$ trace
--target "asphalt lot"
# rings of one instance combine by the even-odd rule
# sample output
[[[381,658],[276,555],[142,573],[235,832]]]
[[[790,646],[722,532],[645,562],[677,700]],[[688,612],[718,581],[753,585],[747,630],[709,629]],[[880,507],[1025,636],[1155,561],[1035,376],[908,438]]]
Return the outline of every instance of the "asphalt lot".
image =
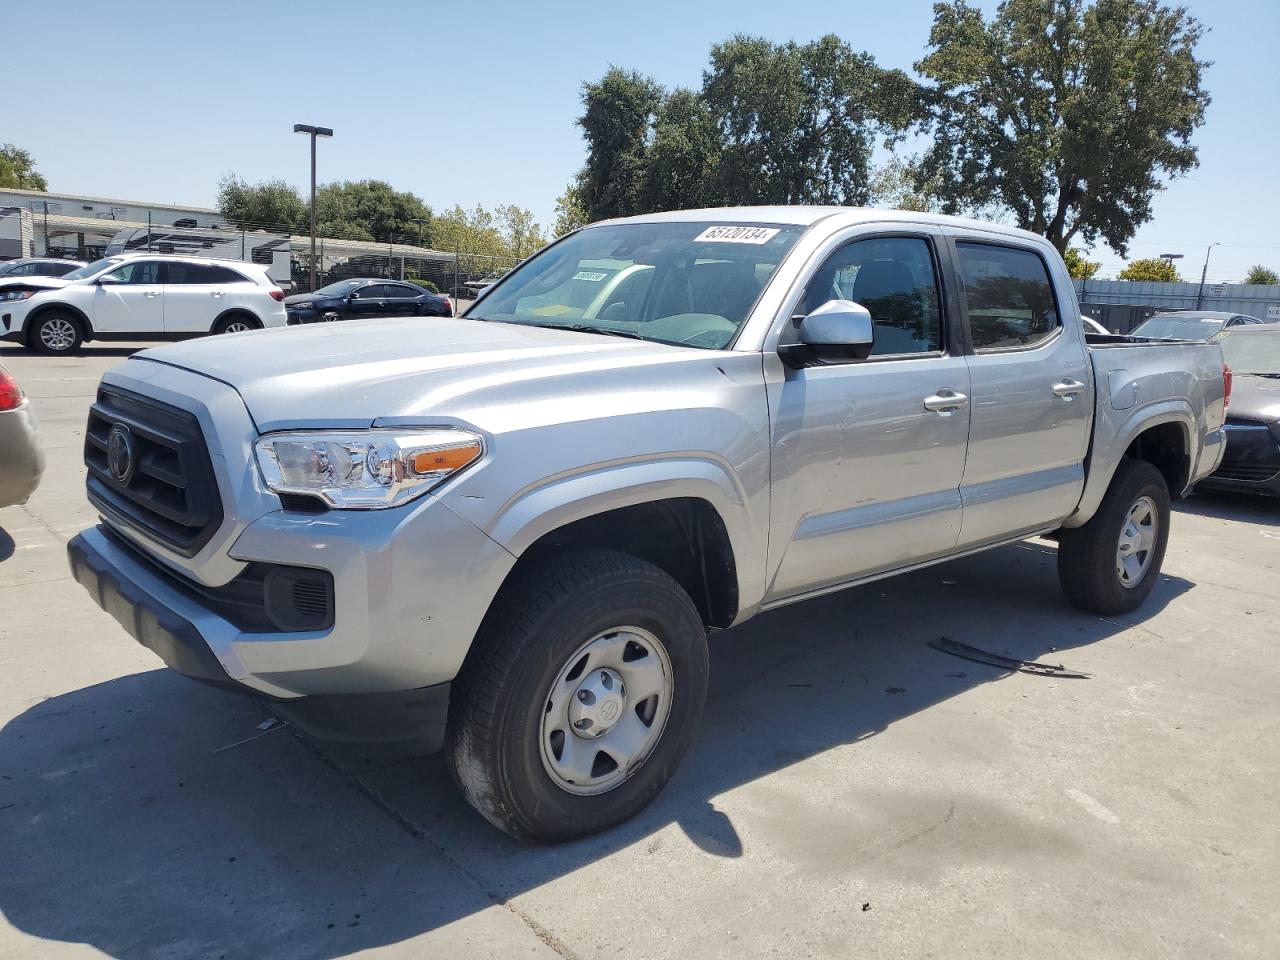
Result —
[[[67,574],[63,543],[96,518],[83,498],[80,453],[85,416],[99,376],[131,350],[91,346],[78,358],[39,358],[4,344],[0,356],[34,399],[51,461],[43,485],[28,505],[0,513],[0,958],[98,956],[122,958],[411,956],[636,958],[771,956],[1193,958],[1280,957],[1280,842],[1275,824],[1280,774],[1277,554],[1280,550],[1280,502],[1208,496],[1190,499],[1176,513],[1163,580],[1140,617],[1107,621],[1068,608],[1057,587],[1053,544],[1033,541],[776,612],[712,639],[712,690],[701,735],[669,789],[640,818],[606,835],[553,849],[521,846],[492,830],[457,797],[439,758],[396,762],[317,748],[284,729],[258,730],[267,714],[252,702],[177,678],[98,609]],[[951,658],[926,645],[941,635],[1023,658],[1043,657],[1092,674],[1089,680],[1045,679]]]

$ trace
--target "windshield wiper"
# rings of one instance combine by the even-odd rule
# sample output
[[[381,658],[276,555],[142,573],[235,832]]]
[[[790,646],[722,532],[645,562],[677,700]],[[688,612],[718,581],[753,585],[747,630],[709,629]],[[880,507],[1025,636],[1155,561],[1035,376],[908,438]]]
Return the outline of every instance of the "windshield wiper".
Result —
[[[602,327],[588,324],[537,324],[545,327],[614,336],[640,340],[648,339],[632,331]]]

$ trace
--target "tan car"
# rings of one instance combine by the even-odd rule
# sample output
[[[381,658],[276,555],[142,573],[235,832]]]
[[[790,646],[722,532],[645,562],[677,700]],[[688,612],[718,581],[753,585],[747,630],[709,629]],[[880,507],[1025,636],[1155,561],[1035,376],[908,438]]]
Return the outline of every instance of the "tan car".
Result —
[[[45,464],[44,454],[39,441],[38,425],[31,404],[16,381],[4,366],[0,364],[0,507],[24,503],[38,486]]]

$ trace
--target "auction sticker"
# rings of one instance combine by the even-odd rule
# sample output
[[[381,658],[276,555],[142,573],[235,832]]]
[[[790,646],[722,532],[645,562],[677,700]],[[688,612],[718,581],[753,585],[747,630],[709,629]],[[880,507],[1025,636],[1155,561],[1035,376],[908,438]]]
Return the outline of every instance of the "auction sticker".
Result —
[[[694,242],[706,242],[739,243],[761,245],[766,243],[779,232],[779,228],[770,228],[754,226],[728,225],[710,226],[694,239]]]

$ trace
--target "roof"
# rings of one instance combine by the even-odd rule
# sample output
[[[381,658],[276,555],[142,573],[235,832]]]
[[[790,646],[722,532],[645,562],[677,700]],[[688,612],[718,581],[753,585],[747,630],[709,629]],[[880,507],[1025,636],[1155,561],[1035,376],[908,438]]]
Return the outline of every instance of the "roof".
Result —
[[[237,269],[251,268],[264,273],[270,265],[253,263],[248,261],[224,258],[213,258],[172,253],[160,253],[140,251],[118,254],[113,254],[102,259],[107,259],[125,261],[142,259],[151,260],[187,262],[194,262],[231,267]]]
[[[215,209],[196,206],[96,197],[75,193],[30,190],[5,187],[0,192],[16,194],[37,199],[44,198],[79,201],[140,208],[166,209],[181,212],[191,212],[210,215],[221,218],[220,212]]]
[[[1193,319],[1209,319],[1226,321],[1238,316],[1245,315],[1238,312],[1193,310],[1167,310],[1153,315],[1147,319],[1166,318]]]
[[[810,226],[824,219],[840,216],[844,226],[863,222],[896,222],[961,227],[1044,241],[1044,236],[1005,224],[935,213],[866,207],[803,205],[774,205],[770,206],[741,206],[684,210],[647,214],[602,222],[609,223],[648,222],[676,222],[767,223]]]

